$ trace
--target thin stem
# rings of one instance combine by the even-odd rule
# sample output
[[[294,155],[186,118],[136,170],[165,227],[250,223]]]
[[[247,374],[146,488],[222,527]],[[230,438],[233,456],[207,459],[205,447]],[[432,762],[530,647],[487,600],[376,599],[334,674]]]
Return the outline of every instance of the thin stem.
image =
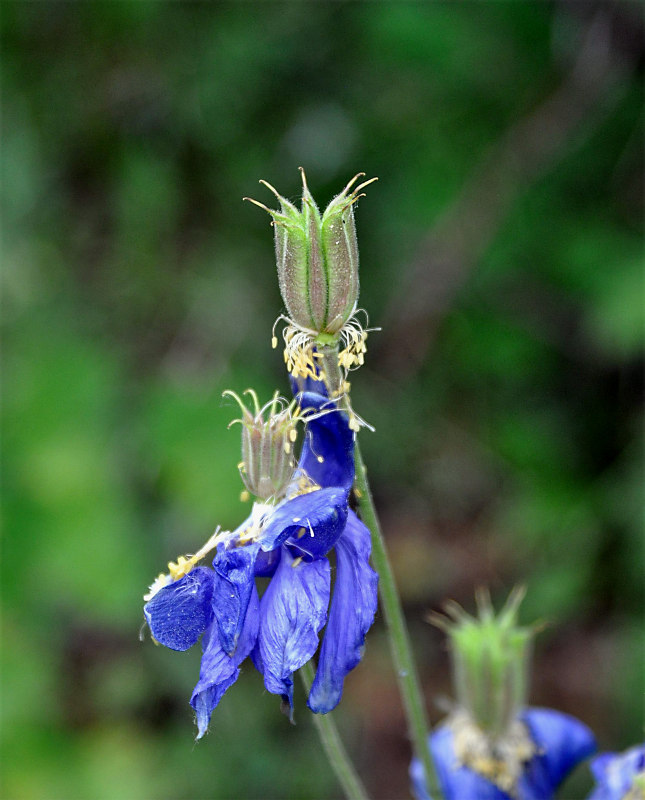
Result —
[[[348,800],[368,800],[369,797],[360,778],[356,772],[349,756],[345,749],[331,714],[313,714],[313,720],[318,732],[326,754]],[[306,693],[310,690],[314,676],[313,668],[308,661],[299,671]]]
[[[359,445],[357,440],[355,446],[355,478],[354,487],[362,520],[370,530],[372,541],[372,560],[379,577],[379,594],[385,618],[393,661],[407,719],[409,735],[412,741],[415,754],[423,766],[427,788],[431,796],[439,800],[443,796],[427,741],[430,728],[419,678],[413,656],[411,644],[396,583],[375,507]],[[338,363],[338,348],[319,348],[325,381],[331,397],[343,398],[341,402],[351,415],[349,400],[343,392],[344,382]]]

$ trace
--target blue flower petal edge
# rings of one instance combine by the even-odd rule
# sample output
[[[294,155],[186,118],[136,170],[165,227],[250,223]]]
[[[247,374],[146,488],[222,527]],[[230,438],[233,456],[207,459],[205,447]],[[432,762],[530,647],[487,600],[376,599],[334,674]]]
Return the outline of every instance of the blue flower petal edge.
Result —
[[[644,793],[638,794],[638,788],[645,788],[645,743],[633,747],[622,753],[616,753],[604,752],[592,759],[590,767],[597,784],[587,800],[621,800],[642,797]],[[642,781],[643,787],[636,787],[635,783],[638,778]],[[633,790],[633,795],[628,794]]]

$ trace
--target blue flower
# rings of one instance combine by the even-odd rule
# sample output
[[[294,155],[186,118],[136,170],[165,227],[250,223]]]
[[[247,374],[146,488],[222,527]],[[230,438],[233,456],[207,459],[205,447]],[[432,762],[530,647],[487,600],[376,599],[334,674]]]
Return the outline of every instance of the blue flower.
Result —
[[[233,533],[217,534],[194,556],[171,565],[171,576],[162,576],[153,584],[143,612],[154,639],[173,650],[185,650],[195,644],[203,633],[200,676],[191,698],[200,737],[206,732],[213,710],[240,673],[240,665],[250,655],[268,691],[280,695],[293,713],[293,673],[315,656],[321,630],[327,625],[307,706],[313,711],[326,714],[340,702],[345,675],[359,663],[366,634],[374,619],[377,601],[377,576],[369,565],[370,533],[348,505],[348,499],[354,476],[354,437],[346,416],[324,395],[309,391],[298,394],[299,407],[307,410],[304,445],[292,480],[281,502],[256,502],[249,518]],[[326,556],[333,547],[336,554],[336,577],[330,605],[330,564]],[[194,564],[212,549],[217,549],[211,569]],[[261,600],[255,584],[255,577],[271,577]]]
[[[518,723],[505,741],[500,739],[493,757],[483,757],[478,765],[476,752],[467,767],[456,754],[456,741],[462,750],[465,741],[467,747],[473,742],[476,751],[477,736],[467,741],[469,721],[464,719],[464,712],[458,712],[447,719],[429,738],[428,743],[437,771],[445,800],[549,800],[572,769],[595,751],[595,741],[592,733],[583,723],[568,715],[550,709],[528,708],[519,714]],[[411,762],[410,774],[413,793],[417,800],[431,800],[425,782],[421,763],[415,758]]]
[[[637,800],[645,795],[645,743],[631,748],[623,753],[601,753],[592,760],[590,766],[596,782],[596,786],[587,800]]]

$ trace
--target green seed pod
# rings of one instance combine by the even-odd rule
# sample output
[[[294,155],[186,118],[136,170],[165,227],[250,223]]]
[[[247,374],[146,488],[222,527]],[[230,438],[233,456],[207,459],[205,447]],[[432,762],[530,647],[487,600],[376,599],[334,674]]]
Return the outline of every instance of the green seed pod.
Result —
[[[328,338],[335,339],[356,308],[359,288],[358,267],[358,252],[353,210],[353,205],[361,195],[360,190],[376,179],[364,182],[350,192],[350,188],[364,173],[357,174],[341,193],[332,200],[322,216],[307,186],[304,170],[301,169],[303,186],[302,202],[300,211],[265,181],[260,181],[274,193],[280,203],[281,211],[275,211],[256,201],[250,200],[268,212],[273,217],[277,269],[281,294],[291,322],[297,327],[316,336],[322,335],[322,342],[327,343]]]
[[[297,437],[296,425],[298,417],[293,415],[294,403],[287,405],[286,401],[276,395],[261,409],[254,390],[246,390],[252,399],[254,407],[253,414],[236,393],[228,390],[223,394],[234,398],[242,410],[242,417],[230,423],[240,422],[242,426],[242,460],[239,465],[240,474],[246,488],[251,495],[263,501],[280,497],[291,481],[294,471],[293,445]]]

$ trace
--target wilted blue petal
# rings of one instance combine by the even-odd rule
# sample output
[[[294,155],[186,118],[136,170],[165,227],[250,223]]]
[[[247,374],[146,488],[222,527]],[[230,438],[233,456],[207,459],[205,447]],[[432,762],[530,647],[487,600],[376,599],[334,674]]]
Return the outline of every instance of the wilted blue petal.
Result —
[[[520,784],[520,791],[525,785],[528,798],[550,798],[574,767],[593,753],[597,747],[594,736],[588,727],[574,717],[555,710],[540,708],[530,708],[519,715],[526,725],[537,748],[537,754],[528,764]]]
[[[185,651],[195,644],[203,632],[210,624],[213,618],[211,603],[214,573],[206,567],[196,567],[184,577],[159,590],[144,607],[144,614],[153,637],[164,646],[177,651]]]
[[[316,674],[309,696],[308,705],[311,710],[318,713],[327,713],[337,705],[341,698],[344,676],[357,665],[361,658],[365,636],[373,621],[377,606],[377,593],[378,577],[369,564],[371,545],[370,531],[351,510],[344,531],[335,545],[337,570],[334,589],[327,626],[325,631]]]
[[[327,559],[319,559],[312,562],[295,560],[285,548],[277,570],[262,598],[260,608],[261,624],[257,646],[259,652],[254,657],[255,664],[263,671],[265,686],[272,693],[279,694],[292,705],[292,673],[310,660],[318,647],[318,633],[325,624],[330,590],[330,569]]]
[[[310,392],[302,392],[297,398],[302,408],[314,409],[322,412],[321,416],[308,422],[306,426],[306,433],[298,466],[306,475],[322,487],[343,486],[348,492],[354,480],[354,432],[349,428],[347,414],[339,410],[330,410],[337,407],[325,396]]]
[[[198,729],[198,739],[202,737],[207,730],[211,715],[226,690],[235,682],[240,672],[239,666],[252,650],[257,640],[259,624],[259,600],[257,591],[253,585],[237,648],[232,656],[227,655],[220,644],[217,625],[213,624],[204,638],[203,645],[204,652],[201,663],[199,681],[195,687],[190,703],[196,714]]]
[[[280,560],[281,548],[277,548],[266,553],[265,551],[259,550],[255,561],[254,574],[258,577],[271,577],[275,572]]]
[[[224,650],[231,655],[235,649],[241,632],[254,582],[254,567],[259,545],[255,543],[244,546],[227,549],[221,544],[213,561],[213,566],[216,572],[213,589],[212,604],[219,631],[219,639]]]
[[[444,798],[444,800],[511,800],[509,796],[488,780],[470,769],[460,765],[455,756],[452,731],[448,725],[440,725],[428,740]],[[418,800],[432,800],[426,786],[421,762],[415,757],[411,761],[410,772],[412,794]]]
[[[587,800],[623,800],[634,787],[637,776],[645,783],[645,744],[641,744],[621,753],[603,753],[592,759],[590,766],[597,784]]]
[[[298,543],[304,553],[308,553],[316,557],[324,555],[333,547],[344,528],[348,511],[346,492],[337,486],[314,491],[298,496],[278,506],[263,529],[260,544],[263,551],[273,550],[289,538]]]

